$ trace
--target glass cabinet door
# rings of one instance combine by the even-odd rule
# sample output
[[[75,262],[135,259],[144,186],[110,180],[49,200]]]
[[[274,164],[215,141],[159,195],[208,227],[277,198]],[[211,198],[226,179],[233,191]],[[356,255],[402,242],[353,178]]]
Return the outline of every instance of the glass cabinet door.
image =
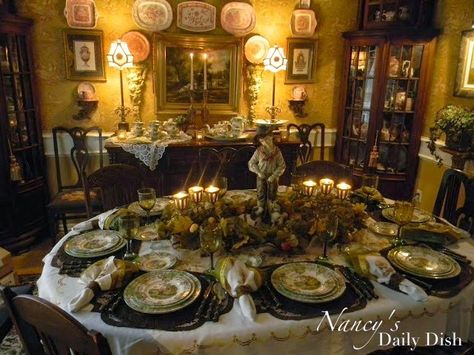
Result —
[[[353,167],[362,169],[364,168],[367,151],[367,138],[371,118],[372,102],[374,91],[375,73],[378,54],[379,50],[378,46],[372,45],[363,46],[357,45],[350,48],[350,63],[348,76],[347,89],[345,100],[343,132],[342,141],[342,163]]]

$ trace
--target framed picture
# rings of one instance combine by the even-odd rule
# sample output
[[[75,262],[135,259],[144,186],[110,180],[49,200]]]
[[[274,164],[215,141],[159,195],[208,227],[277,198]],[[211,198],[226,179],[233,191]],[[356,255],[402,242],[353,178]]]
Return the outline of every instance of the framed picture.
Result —
[[[195,108],[199,110],[204,98],[204,86],[208,95],[207,106],[211,115],[220,116],[232,115],[238,112],[239,106],[241,81],[242,41],[232,36],[204,36],[173,34],[155,34],[153,42],[156,49],[154,54],[155,86],[157,90],[157,110],[158,114],[168,115],[185,112],[190,106],[190,89],[192,83],[193,91],[193,103],[196,104]]]
[[[317,41],[312,39],[288,38],[287,43],[288,67],[287,67],[285,84],[304,83],[309,83],[314,82],[314,76],[316,60],[317,45]]]
[[[469,30],[467,31],[463,31],[462,34],[460,53],[458,61],[458,65],[454,91],[454,96],[470,97],[474,97],[474,30]]]
[[[103,32],[95,30],[82,30],[66,29],[64,33],[65,59],[66,71],[66,78],[70,80],[106,81],[105,68],[105,62],[103,46]]]

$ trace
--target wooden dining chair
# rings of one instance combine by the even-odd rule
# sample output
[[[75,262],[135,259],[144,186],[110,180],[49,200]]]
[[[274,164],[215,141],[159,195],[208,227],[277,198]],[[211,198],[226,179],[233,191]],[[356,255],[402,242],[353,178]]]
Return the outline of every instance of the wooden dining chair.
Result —
[[[310,140],[310,135],[313,130],[319,130],[320,140],[320,160],[324,160],[325,138],[325,125],[322,123],[315,123],[310,125],[304,124],[298,125],[293,123],[287,124],[287,130],[288,136],[290,136],[290,132],[293,127],[297,130],[297,135],[300,139],[301,143],[298,149],[298,157],[301,165],[302,164],[306,163],[312,159],[314,147]]]
[[[9,333],[13,326],[13,323],[8,310],[7,306],[4,302],[0,304],[0,344],[8,333]],[[14,295],[27,294],[32,294],[33,289],[33,285],[29,284],[22,285],[16,286],[9,288],[10,292]],[[0,292],[2,292],[2,286],[0,286]]]
[[[31,355],[41,355],[45,354],[60,355],[78,354],[99,355],[108,355],[112,353],[105,337],[98,332],[86,328],[70,315],[55,305],[45,300],[35,296],[29,295],[22,295],[16,296],[7,286],[1,290],[4,301],[9,311],[10,316],[27,353]]]
[[[89,218],[93,215],[94,207],[92,200],[91,193],[94,192],[98,195],[98,201],[100,205],[100,210],[105,211],[116,207],[125,205],[137,200],[137,190],[143,187],[142,181],[143,181],[141,173],[138,167],[125,164],[113,164],[101,168],[95,171],[84,179],[84,184],[86,198],[85,207]]]
[[[228,168],[237,150],[238,149],[232,147],[216,148],[204,147],[206,148],[200,148],[198,154],[198,168],[197,173],[195,173],[193,179],[198,179],[199,184],[205,186],[211,183],[218,177],[223,177],[230,178],[229,172]]]
[[[344,165],[339,164],[335,162],[330,161],[314,160],[301,165],[297,166],[295,170],[294,175],[300,176],[308,179],[312,179],[316,181],[326,177],[330,178],[336,182],[344,181],[350,183],[352,182],[352,173],[350,168]]]
[[[474,235],[474,177],[469,176],[461,170],[453,169],[447,169],[443,175],[438,191],[433,210],[433,214],[444,218],[454,225],[458,226]],[[460,205],[460,197],[463,189],[464,202]]]

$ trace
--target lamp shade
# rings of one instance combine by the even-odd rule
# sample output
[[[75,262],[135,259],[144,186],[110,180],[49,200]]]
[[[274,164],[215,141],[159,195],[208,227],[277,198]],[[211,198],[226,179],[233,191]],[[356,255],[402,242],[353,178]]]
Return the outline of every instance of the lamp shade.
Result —
[[[109,52],[107,55],[107,59],[110,67],[114,67],[120,70],[133,66],[133,56],[130,51],[126,42],[118,40],[113,42],[112,43]]]
[[[287,60],[285,56],[283,48],[279,47],[276,45],[269,49],[263,63],[265,67],[265,70],[268,70],[274,73],[287,69]]]

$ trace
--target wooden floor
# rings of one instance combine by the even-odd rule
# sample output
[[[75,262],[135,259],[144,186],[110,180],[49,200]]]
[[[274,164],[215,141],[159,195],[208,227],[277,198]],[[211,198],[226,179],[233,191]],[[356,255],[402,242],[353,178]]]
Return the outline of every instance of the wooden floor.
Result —
[[[13,268],[17,275],[20,284],[26,282],[36,280],[42,272],[43,265],[42,260],[46,254],[50,251],[53,245],[51,239],[46,239],[31,247],[30,250],[21,254],[13,256],[12,259]]]

